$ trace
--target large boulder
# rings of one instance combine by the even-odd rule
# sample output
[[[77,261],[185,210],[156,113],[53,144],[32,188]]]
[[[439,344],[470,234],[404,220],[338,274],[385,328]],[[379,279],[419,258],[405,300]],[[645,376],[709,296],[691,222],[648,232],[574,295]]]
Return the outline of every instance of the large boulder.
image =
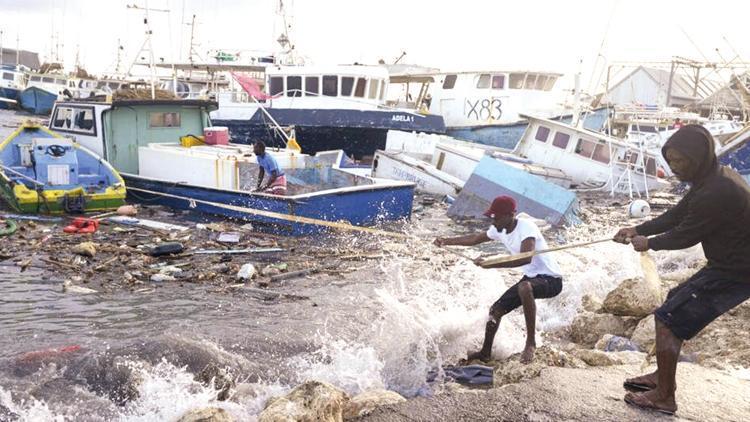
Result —
[[[584,312],[576,317],[571,325],[570,332],[570,337],[573,342],[590,347],[594,346],[603,335],[608,334],[624,337],[630,336],[637,323],[637,319],[632,318],[628,318],[607,314]]]
[[[641,350],[648,353],[652,349],[655,344],[655,318],[653,314],[641,320],[636,327],[631,336],[631,340],[639,346]]]
[[[407,401],[404,397],[397,393],[392,391],[381,389],[377,389],[364,392],[354,397],[345,404],[343,416],[345,419],[349,419],[367,415],[377,407],[385,405],[394,404]]]
[[[644,362],[646,354],[640,352],[632,351],[605,352],[600,350],[584,349],[577,349],[572,354],[590,366],[608,366],[630,364],[639,364]]]
[[[177,422],[234,422],[234,420],[226,410],[219,408],[204,408],[202,409],[197,409],[189,411],[177,420]]]
[[[341,422],[343,418],[343,407],[350,398],[345,392],[329,384],[317,381],[309,381],[298,386],[285,396],[269,400],[265,408],[259,417],[258,422]]]
[[[535,356],[532,362],[525,364],[520,362],[520,354],[513,355],[499,365],[495,370],[493,380],[494,387],[498,387],[503,385],[516,383],[539,376],[543,369],[550,367],[563,367],[582,368],[586,365],[580,360],[564,352],[548,346],[542,346],[536,350]]]
[[[625,280],[616,288],[607,295],[602,306],[602,311],[611,314],[621,316],[629,316],[641,318],[645,317],[652,313],[664,301],[664,296],[660,284],[649,282],[643,279],[637,278]]]

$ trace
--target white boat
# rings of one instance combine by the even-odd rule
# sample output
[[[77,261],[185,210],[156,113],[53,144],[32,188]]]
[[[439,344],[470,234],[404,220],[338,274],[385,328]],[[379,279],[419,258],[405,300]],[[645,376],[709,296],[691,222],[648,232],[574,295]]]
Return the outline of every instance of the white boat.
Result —
[[[649,191],[661,189],[669,185],[660,177],[665,174],[665,165],[659,156],[621,140],[606,135],[552,120],[529,116],[525,116],[530,122],[513,154],[530,160],[534,163],[546,167],[559,169],[572,178],[574,185],[578,188],[600,188],[631,195],[645,193],[647,197]]]

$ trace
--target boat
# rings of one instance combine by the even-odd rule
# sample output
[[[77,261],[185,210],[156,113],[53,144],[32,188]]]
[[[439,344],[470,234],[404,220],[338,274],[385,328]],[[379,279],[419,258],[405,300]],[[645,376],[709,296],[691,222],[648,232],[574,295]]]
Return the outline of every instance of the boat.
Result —
[[[414,105],[427,107],[430,113],[442,116],[446,126],[446,134],[452,137],[481,144],[503,148],[509,151],[515,147],[528,124],[522,115],[528,114],[571,123],[574,109],[564,105],[565,94],[562,90],[556,89],[557,81],[562,75],[557,73],[521,70],[517,71],[493,70],[425,73],[421,74],[393,74],[390,79],[395,83],[406,84],[422,84]],[[584,118],[585,127],[597,131],[601,129],[609,113],[607,108],[602,107],[588,112]],[[412,97],[407,88],[406,97]]]
[[[666,164],[661,156],[621,140],[583,128],[548,119],[524,115],[530,123],[512,154],[527,159],[536,164],[549,168],[556,168],[572,178],[573,187],[580,189],[608,189],[613,193],[626,193],[631,196],[643,193],[648,197],[650,191],[662,189],[669,185],[664,179]]]
[[[539,177],[564,188],[569,188],[572,184],[572,179],[559,170],[536,165],[529,160],[506,153],[504,149],[458,140],[446,135],[434,135],[396,131],[389,131],[386,149],[375,153],[373,160],[371,173],[373,177],[397,180],[406,180],[414,182],[417,190],[427,193],[454,197],[459,194],[481,160],[486,156],[502,161],[507,165]]]
[[[14,211],[26,213],[47,213],[54,214],[109,210],[124,204],[126,194],[125,183],[118,173],[105,161],[87,148],[40,125],[26,121],[0,144],[0,194]]]
[[[21,108],[33,114],[42,115],[48,115],[51,111],[55,102],[59,99],[59,94],[49,91],[45,88],[37,86],[29,86],[22,91],[19,96],[19,101]]]
[[[20,93],[24,88],[24,71],[21,66],[9,65],[0,65],[0,109],[15,107],[17,105]]]
[[[340,153],[317,157],[286,149],[267,148],[268,153],[275,155],[287,177],[289,195],[282,196],[253,192],[257,184],[258,164],[250,146],[230,143],[214,144],[187,142],[188,138],[198,138],[212,125],[209,113],[217,108],[217,102],[198,100],[124,100],[105,103],[67,101],[57,103],[50,123],[54,128],[60,115],[77,116],[81,114],[94,117],[86,135],[76,138],[82,144],[102,149],[105,157],[121,174],[133,199],[188,210],[251,221],[258,229],[288,235],[303,235],[321,232],[343,220],[352,225],[366,226],[388,221],[401,220],[410,218],[414,192],[414,183],[391,181],[381,181],[355,174],[327,163],[339,159]]]
[[[745,126],[742,130],[727,140],[726,144],[720,148],[717,154],[718,159],[721,164],[729,166],[738,172],[750,184],[750,126]]]
[[[389,83],[389,75],[386,67],[357,65],[322,66],[300,65],[296,66],[274,65],[265,67],[265,78],[262,82],[266,88],[266,92],[260,91],[260,82],[234,75],[243,86],[244,92],[226,92],[218,94],[219,109],[211,114],[212,121],[218,125],[228,127],[236,143],[250,143],[256,140],[262,140],[268,145],[279,145],[285,143],[285,137],[276,130],[276,126],[294,129],[297,141],[304,152],[312,154],[321,151],[342,149],[352,158],[360,160],[370,156],[378,149],[384,149],[388,130],[398,130],[431,133],[445,133],[445,125],[441,116],[408,109],[393,108],[386,105],[387,87]]]

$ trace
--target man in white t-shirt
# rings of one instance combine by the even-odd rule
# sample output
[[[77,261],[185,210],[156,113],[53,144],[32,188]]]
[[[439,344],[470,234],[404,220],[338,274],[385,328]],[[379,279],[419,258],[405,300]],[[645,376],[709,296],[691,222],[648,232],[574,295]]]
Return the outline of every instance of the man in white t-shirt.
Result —
[[[527,331],[526,345],[521,355],[521,362],[528,363],[532,361],[535,353],[535,320],[536,312],[535,299],[556,297],[562,290],[562,279],[558,265],[548,253],[527,258],[520,259],[491,266],[484,266],[481,257],[473,262],[478,265],[488,268],[502,268],[521,267],[524,275],[520,281],[511,287],[491,306],[485,332],[482,350],[469,354],[469,359],[490,360],[493,342],[502,316],[521,306],[523,309]],[[492,240],[501,241],[512,255],[537,250],[547,249],[547,244],[536,224],[532,220],[516,218],[516,201],[508,196],[498,196],[484,214],[494,220],[488,231],[454,238],[437,238],[434,243],[439,246],[448,245],[456,245],[471,246]]]

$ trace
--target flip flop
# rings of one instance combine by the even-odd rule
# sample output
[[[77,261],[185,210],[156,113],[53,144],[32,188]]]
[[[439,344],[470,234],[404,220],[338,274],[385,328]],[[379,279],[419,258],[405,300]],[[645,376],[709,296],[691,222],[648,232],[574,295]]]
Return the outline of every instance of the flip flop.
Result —
[[[656,387],[654,386],[649,384],[625,381],[624,383],[623,381],[623,386],[626,390],[636,392],[643,392],[652,390]]]
[[[625,395],[624,400],[627,404],[642,410],[653,411],[661,413],[670,416],[674,416],[676,410],[672,411],[668,409],[664,409],[656,407],[649,399],[639,394],[629,393]]]

